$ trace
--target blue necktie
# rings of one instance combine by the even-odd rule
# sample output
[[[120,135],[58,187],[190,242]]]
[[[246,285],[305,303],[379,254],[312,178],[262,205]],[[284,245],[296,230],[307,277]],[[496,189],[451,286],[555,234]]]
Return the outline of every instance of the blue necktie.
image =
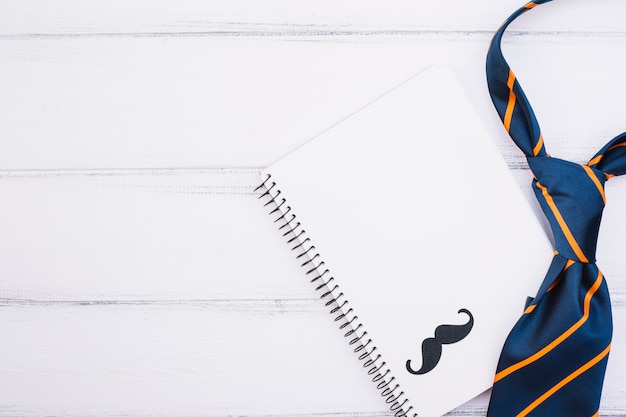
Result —
[[[534,175],[533,189],[554,233],[555,255],[547,273],[534,299],[529,298],[525,310],[506,340],[498,363],[487,417],[537,416],[554,417],[597,417],[605,371],[611,345],[612,325],[610,298],[605,280],[595,263],[595,252],[602,212],[605,204],[604,184],[609,178],[626,173],[626,133],[619,135],[602,148],[587,164],[579,164],[552,157],[547,154],[539,125],[527,98],[501,52],[501,38],[508,25],[520,15],[549,0],[538,0],[527,4],[511,15],[494,35],[487,57],[486,68],[488,86],[492,100],[506,130],[517,145],[525,153],[530,168]]]

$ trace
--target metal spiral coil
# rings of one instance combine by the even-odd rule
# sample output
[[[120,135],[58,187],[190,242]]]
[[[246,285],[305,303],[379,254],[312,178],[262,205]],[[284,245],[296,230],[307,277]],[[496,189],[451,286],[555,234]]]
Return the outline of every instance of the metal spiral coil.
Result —
[[[278,230],[282,232],[292,250],[298,252],[296,259],[305,261],[300,265],[305,269],[305,275],[311,277],[310,281],[320,295],[320,299],[326,301],[325,306],[330,308],[329,313],[334,316],[334,322],[340,322],[339,329],[345,330],[344,337],[349,339],[348,343],[356,354],[382,396],[396,417],[408,417],[410,412],[413,408],[389,369],[363,327],[337,283],[309,238],[285,198],[281,197],[281,192],[274,181],[271,181],[271,175],[267,175],[266,179],[254,190],[260,200],[266,200],[264,207],[270,206],[272,209],[269,214],[276,217],[273,222],[279,224]],[[413,413],[413,417],[418,417],[418,413]]]

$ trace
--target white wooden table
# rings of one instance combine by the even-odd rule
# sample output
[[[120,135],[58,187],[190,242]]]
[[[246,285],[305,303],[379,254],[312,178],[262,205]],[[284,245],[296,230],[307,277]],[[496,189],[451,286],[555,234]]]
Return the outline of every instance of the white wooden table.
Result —
[[[391,414],[333,324],[252,191],[258,182],[257,171],[433,62],[449,66],[459,74],[487,127],[536,211],[525,160],[506,135],[489,100],[484,75],[484,57],[491,34],[522,2],[510,0],[467,1],[377,0],[258,1],[140,0],[80,1],[0,0],[0,416],[285,416],[383,416]],[[550,154],[579,162],[588,160],[604,143],[626,129],[624,70],[626,66],[625,2],[618,0],[556,0],[517,20],[506,37],[503,48],[538,113]],[[600,415],[626,417],[626,259],[623,248],[608,245],[626,234],[626,180],[617,177],[607,184],[608,203],[599,244],[598,263],[608,278],[614,305],[615,335]],[[486,412],[487,393],[448,415],[481,416]]]

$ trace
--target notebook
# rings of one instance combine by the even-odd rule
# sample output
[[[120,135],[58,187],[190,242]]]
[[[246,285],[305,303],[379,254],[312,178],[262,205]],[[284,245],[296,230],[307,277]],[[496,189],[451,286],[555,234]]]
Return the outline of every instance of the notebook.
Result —
[[[455,75],[447,68],[431,67],[390,91],[262,171],[259,195],[303,268],[303,274],[330,309],[342,334],[366,369],[363,376],[371,379],[396,415],[430,417],[441,416],[491,387],[499,353],[508,333],[523,311],[526,297],[534,294],[553,256],[551,245],[503,160],[472,107]]]

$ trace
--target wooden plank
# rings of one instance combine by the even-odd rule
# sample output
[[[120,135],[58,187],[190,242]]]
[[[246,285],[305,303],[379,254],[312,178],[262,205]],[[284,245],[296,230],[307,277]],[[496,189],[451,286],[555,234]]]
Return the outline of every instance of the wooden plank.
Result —
[[[310,289],[297,262],[253,190],[260,180],[255,169],[177,170],[86,171],[12,171],[0,173],[0,192],[3,202],[0,209],[0,299],[51,301],[129,301],[303,298],[310,298]],[[626,209],[626,178],[615,178],[607,183],[608,203],[602,225],[597,260],[608,278],[614,294],[626,294],[626,268],[618,241],[626,234],[626,226],[621,215]],[[540,211],[530,188],[530,172],[517,170],[516,176],[538,215]]]
[[[0,411],[16,411],[21,415],[154,415],[191,416],[203,415],[296,413],[318,411],[346,412],[356,410],[385,411],[385,404],[377,396],[363,369],[322,310],[320,303],[285,310],[285,304],[257,305],[255,310],[247,312],[221,304],[137,305],[63,305],[3,307],[0,325],[3,335],[0,341],[0,368],[3,376],[0,380]]]
[[[319,33],[354,32],[392,32],[418,30],[449,30],[456,31],[481,30],[492,31],[510,14],[524,3],[517,0],[490,0],[478,4],[456,0],[447,0],[435,2],[400,0],[390,0],[383,5],[373,0],[347,0],[339,4],[331,0],[321,0],[296,4],[279,0],[235,0],[227,2],[206,2],[195,0],[168,1],[156,0],[148,2],[115,0],[100,4],[89,4],[75,0],[66,0],[52,4],[42,0],[28,0],[3,5],[0,15],[0,36],[65,34],[94,35],[128,34],[231,33],[275,33],[296,32]],[[540,11],[535,11],[532,19],[521,19],[515,25],[523,30],[556,31],[623,31],[623,25],[620,19],[626,12],[623,2],[616,0],[590,2],[572,0],[567,2],[542,6]]]
[[[309,293],[310,287],[301,279],[301,271],[263,207],[252,191],[259,178],[254,170],[215,170],[201,171],[168,170],[152,172],[134,171],[124,172],[24,173],[3,175],[0,184],[3,203],[0,208],[0,298],[47,300],[149,300],[290,297]]]
[[[6,171],[0,173],[0,231],[0,298],[25,300],[60,301],[196,300],[278,298],[310,298],[310,287],[276,227],[253,191],[259,180],[256,169],[175,169],[171,170],[87,171]],[[607,183],[607,204],[599,241],[598,260],[616,295],[626,293],[626,269],[619,243],[626,230],[621,214],[626,210],[626,178],[615,178]],[[536,212],[541,213],[530,188],[531,174],[526,170],[515,170],[516,177]]]
[[[360,365],[319,302],[254,303],[238,302],[231,305],[216,303],[195,304],[191,303],[135,305],[64,304],[0,306],[0,368],[3,376],[0,380],[0,414],[25,416],[38,415],[82,416],[119,415],[192,416],[322,414],[339,417],[351,412],[381,414],[387,409]],[[626,309],[616,311],[616,329],[608,374],[605,382],[602,415],[626,415],[626,402],[623,395],[626,372],[626,335],[623,331]],[[484,395],[450,414],[456,416],[483,416],[488,397]]]
[[[256,166],[266,166],[434,62],[456,69],[495,141],[510,158],[509,163],[523,164],[523,160],[504,132],[487,95],[484,73],[484,58],[489,35],[474,36],[460,33],[432,35],[273,37],[108,37],[73,37],[0,40],[0,113],[1,169],[61,169]],[[527,35],[509,38],[504,49],[532,101],[544,130],[544,136],[551,154],[580,161],[589,159],[602,144],[624,130],[620,99],[626,92],[626,85],[619,83],[625,39],[585,36],[562,38],[557,34]]]

